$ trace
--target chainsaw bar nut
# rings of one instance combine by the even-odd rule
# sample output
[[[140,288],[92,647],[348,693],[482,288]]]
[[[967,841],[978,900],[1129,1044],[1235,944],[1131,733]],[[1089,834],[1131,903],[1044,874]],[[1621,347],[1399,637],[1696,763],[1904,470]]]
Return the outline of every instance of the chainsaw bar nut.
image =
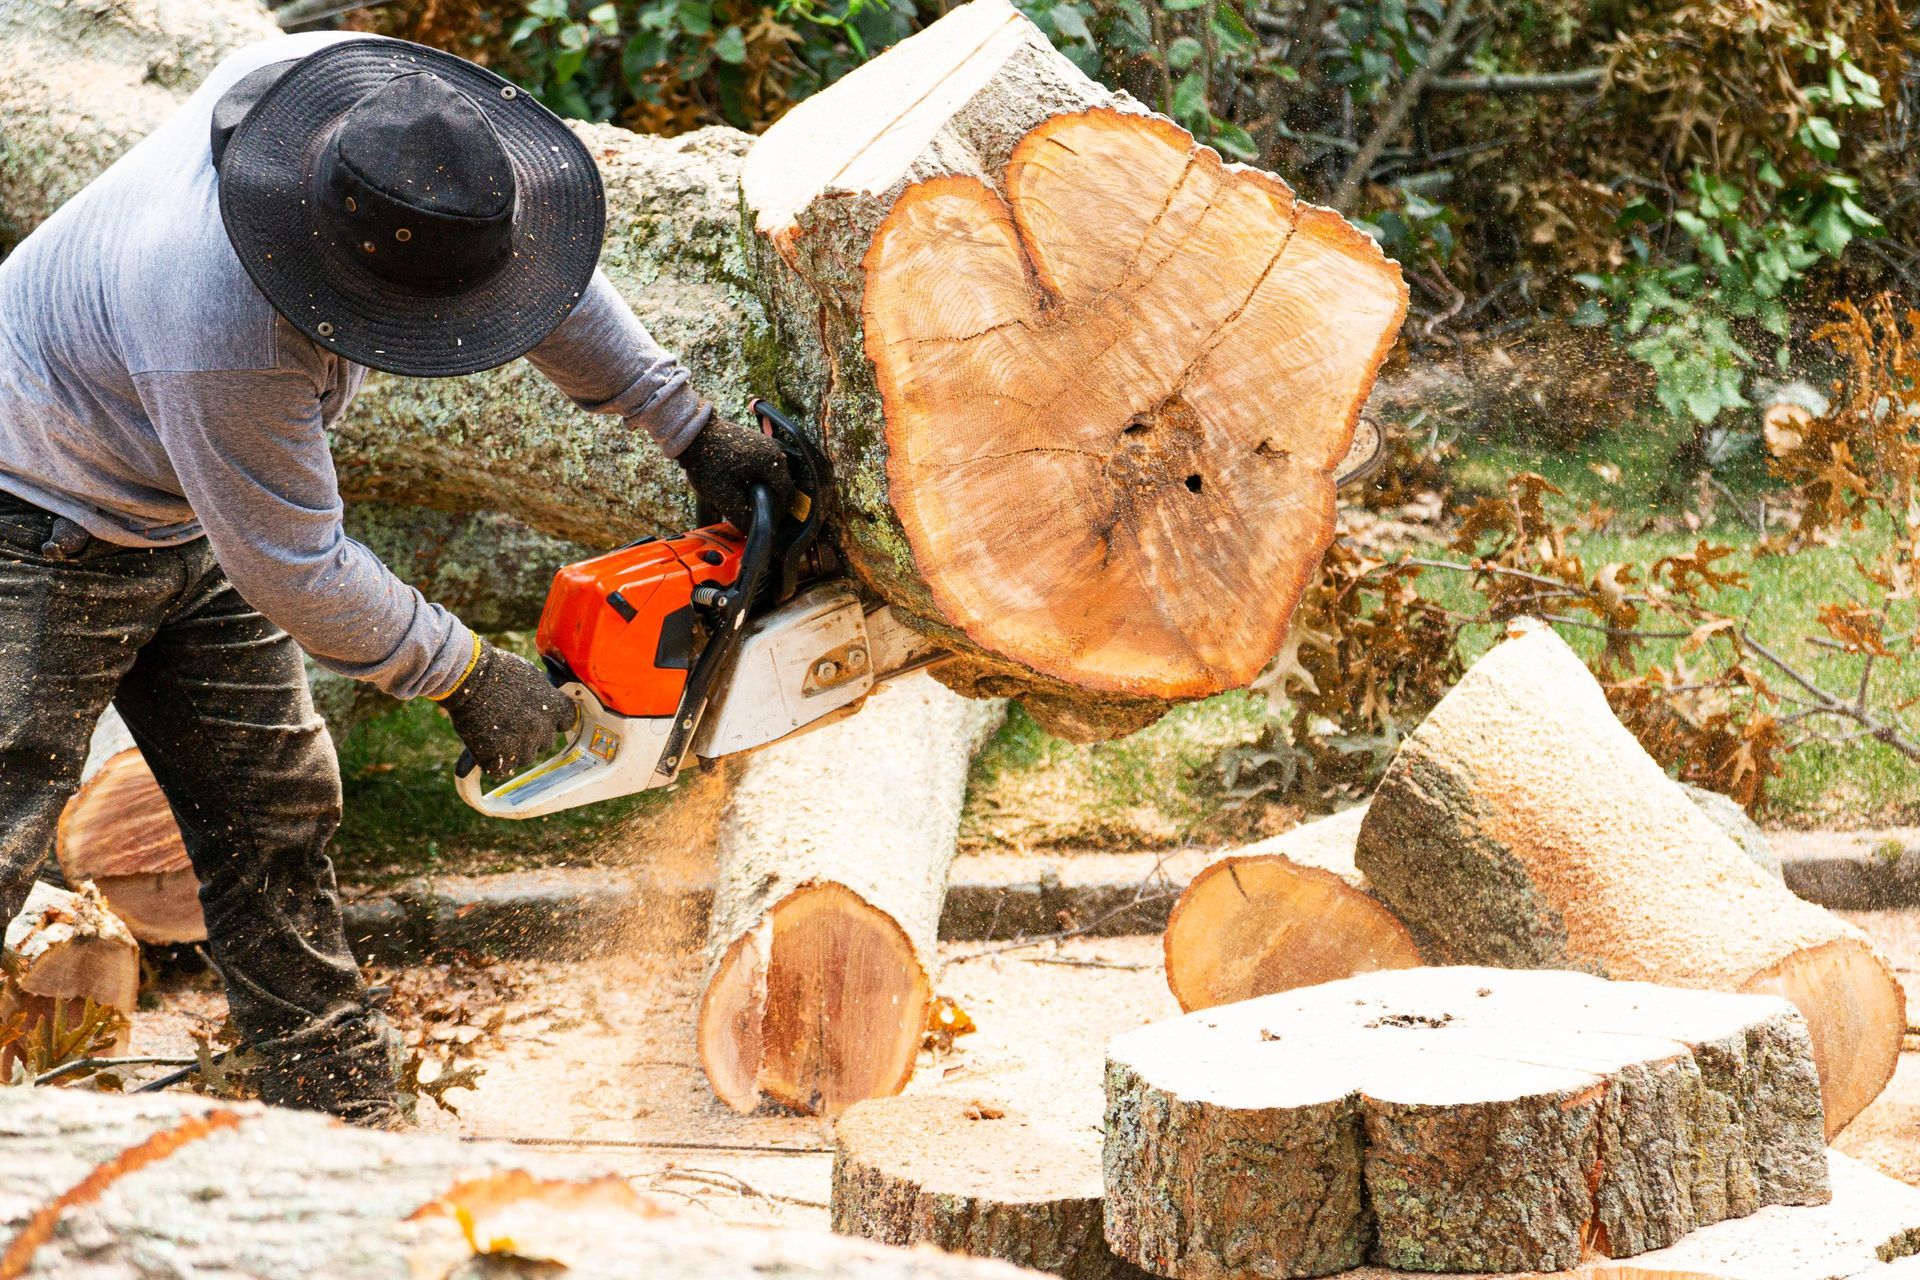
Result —
[[[839,665],[830,659],[826,659],[817,663],[812,671],[815,679],[823,683],[833,681],[839,674],[840,670]]]

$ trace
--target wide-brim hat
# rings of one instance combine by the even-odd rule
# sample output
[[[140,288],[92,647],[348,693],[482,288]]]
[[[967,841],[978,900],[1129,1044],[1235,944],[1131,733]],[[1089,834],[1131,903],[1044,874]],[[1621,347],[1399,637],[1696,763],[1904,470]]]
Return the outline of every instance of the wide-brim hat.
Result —
[[[294,62],[266,89],[228,138],[218,164],[221,217],[246,272],[278,312],[321,346],[376,370],[416,376],[451,376],[497,367],[535,348],[572,310],[596,270],[605,223],[605,196],[597,168],[588,151],[562,121],[525,91],[482,67],[438,50],[388,38],[343,40]],[[373,268],[373,245],[342,229],[337,210],[322,209],[329,143],[352,108],[391,82],[423,73],[436,77],[477,106],[512,168],[511,237],[485,266],[455,279],[411,283]]]

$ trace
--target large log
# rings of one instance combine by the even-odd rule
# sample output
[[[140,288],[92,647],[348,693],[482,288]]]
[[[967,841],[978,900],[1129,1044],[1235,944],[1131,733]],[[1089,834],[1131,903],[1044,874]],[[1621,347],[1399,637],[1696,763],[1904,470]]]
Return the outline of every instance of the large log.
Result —
[[[1383,969],[1408,968],[1424,962],[1407,928],[1370,893],[1366,882],[1353,863],[1353,848],[1367,807],[1361,805],[1219,857],[1196,874],[1172,909],[1163,941],[1168,985],[1184,1011],[1191,1011]]]
[[[1338,216],[1297,203],[1278,178],[1223,163],[1175,126],[1087,79],[1003,0],[975,0],[808,101],[768,134],[743,170],[749,135],[717,128],[667,140],[581,125],[607,182],[610,217],[603,267],[660,340],[679,353],[723,412],[742,417],[751,394],[778,391],[836,463],[832,530],[857,575],[906,618],[966,655],[942,676],[975,695],[1021,694],[1050,725],[1089,737],[1129,730],[1175,702],[1247,683],[1278,647],[1300,590],[1332,532],[1332,473],[1405,304],[1397,269]],[[691,513],[682,478],[644,438],[571,409],[522,361],[480,377],[432,381],[374,378],[333,436],[346,497],[503,512],[550,534],[596,545],[684,525]],[[46,87],[19,95],[14,109],[30,116],[68,98]],[[81,150],[72,177],[90,177],[97,159]],[[873,100],[911,103],[901,114],[870,111]],[[31,10],[60,11],[62,0],[17,0]]]
[[[1279,647],[1300,592],[1333,533],[1333,470],[1349,446],[1360,406],[1405,311],[1405,285],[1369,239],[1331,212],[1301,204],[1275,176],[1227,164],[1176,126],[1085,77],[1004,0],[974,0],[785,115],[746,159],[741,187],[783,352],[783,390],[819,412],[819,432],[839,475],[841,548],[862,578],[904,614],[969,657],[940,678],[991,693],[1015,694],[1087,733],[1108,733],[1146,720],[1167,703],[1247,684]],[[905,104],[897,113],[862,109],[872,101]]]
[[[950,1252],[997,1258],[1074,1280],[1127,1280],[1140,1274],[1114,1256],[1104,1243],[1097,1092],[1089,1112],[1024,1093],[1020,1101],[983,1101],[975,1096],[912,1095],[859,1102],[836,1121],[831,1206],[833,1230],[896,1245],[928,1244]]]
[[[127,1097],[54,1089],[0,1089],[0,1223],[12,1237],[0,1276],[110,1276],[141,1280],[186,1276],[243,1276],[261,1280],[446,1280],[462,1277],[622,1280],[638,1275],[673,1280],[777,1273],[798,1280],[1011,1280],[1032,1275],[1005,1264],[888,1247],[816,1231],[728,1228],[703,1217],[672,1215],[636,1194],[606,1163],[545,1157],[520,1146],[354,1129],[312,1114],[166,1094]]]
[[[0,1042],[0,1082],[10,1081],[19,1062],[43,1069],[68,1054],[57,1043],[64,1034],[80,1032],[99,1011],[110,1011],[114,1021],[102,1042],[76,1045],[79,1057],[95,1052],[117,1054],[127,1051],[131,1017],[137,1002],[140,968],[138,943],[96,890],[86,884],[71,892],[42,882],[35,884],[21,913],[5,926],[4,979],[0,979],[0,1026],[7,1034]]]
[[[957,697],[923,676],[905,678],[870,697],[858,715],[756,753],[745,762],[722,817],[707,947],[707,980],[699,1012],[698,1051],[708,1080],[720,1100],[745,1113],[766,1097],[792,1109],[832,1115],[860,1100],[897,1093],[909,1080],[927,1023],[940,917],[971,757],[998,722],[1000,707]]]
[[[1104,1230],[1121,1257],[1174,1280],[1326,1275],[1367,1262],[1421,1271],[1548,1271],[1575,1266],[1589,1249],[1618,1258],[1669,1245],[1697,1227],[1773,1204],[1823,1203],[1829,1196],[1818,1090],[1804,1021],[1784,1000],[1610,982],[1582,974],[1459,967],[1380,972],[1191,1014],[1117,1037],[1108,1050]]]
[[[160,125],[224,55],[245,44],[280,34],[269,12],[256,0],[117,0],[113,3],[89,3],[84,0],[11,0],[0,23],[0,253],[11,247],[134,143]]]
[[[91,881],[137,940],[158,945],[205,940],[206,930],[198,895],[199,885],[169,803],[116,711],[109,707],[96,728],[79,787],[63,809],[56,827],[55,855],[64,879],[72,886]]]
[[[1895,1067],[1906,1022],[1904,994],[1888,963],[1859,930],[1796,896],[1756,866],[1685,796],[1610,713],[1603,692],[1579,659],[1550,629],[1534,625],[1483,656],[1400,748],[1375,796],[1356,848],[1356,864],[1436,962],[1581,969],[1608,976],[1722,990],[1776,993],[1790,999],[1807,1019],[1821,1076],[1828,1135],[1836,1134],[1885,1086]]]

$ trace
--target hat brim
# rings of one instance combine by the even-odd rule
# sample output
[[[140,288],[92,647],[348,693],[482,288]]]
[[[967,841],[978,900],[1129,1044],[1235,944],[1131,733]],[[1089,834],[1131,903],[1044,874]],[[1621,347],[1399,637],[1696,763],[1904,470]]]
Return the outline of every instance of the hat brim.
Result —
[[[230,139],[219,170],[220,216],[246,272],[278,312],[319,345],[376,370],[414,376],[453,376],[496,367],[532,350],[569,314],[593,277],[605,229],[605,196],[597,167],[579,138],[530,94],[482,67],[441,51],[389,38],[365,38],[333,44],[299,61],[261,98]],[[395,76],[430,71],[467,95],[484,111],[512,164],[517,188],[511,256],[471,287],[421,289],[376,276],[357,261],[353,246],[335,240],[312,206],[312,176],[324,139],[335,122],[365,95]]]

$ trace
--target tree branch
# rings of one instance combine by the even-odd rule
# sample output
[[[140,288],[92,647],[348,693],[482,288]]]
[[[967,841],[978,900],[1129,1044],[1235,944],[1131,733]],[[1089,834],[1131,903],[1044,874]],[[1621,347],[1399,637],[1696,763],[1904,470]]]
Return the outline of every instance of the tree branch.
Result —
[[[1344,213],[1350,209],[1353,199],[1389,141],[1398,130],[1436,72],[1452,54],[1455,42],[1472,6],[1472,0],[1452,0],[1441,26],[1429,47],[1425,61],[1406,79],[1355,155],[1330,202],[1334,208]]]
[[[1457,95],[1476,94],[1508,95],[1574,93],[1596,89],[1603,83],[1606,70],[1603,66],[1550,73],[1498,73],[1483,75],[1433,76],[1425,88],[1428,93]]]

